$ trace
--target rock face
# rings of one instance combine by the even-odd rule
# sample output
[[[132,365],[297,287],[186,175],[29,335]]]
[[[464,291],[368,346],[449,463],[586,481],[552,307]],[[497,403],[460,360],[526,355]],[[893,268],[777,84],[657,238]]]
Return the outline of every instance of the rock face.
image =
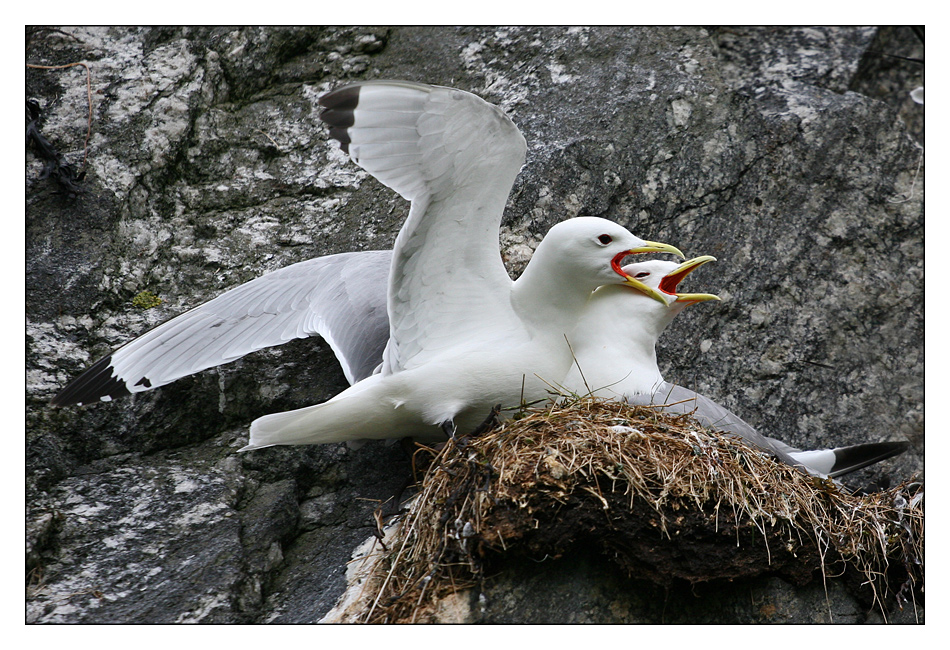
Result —
[[[665,334],[659,353],[665,376],[718,400],[767,434],[806,449],[884,439],[909,439],[915,451],[864,471],[850,482],[859,487],[906,479],[923,468],[923,109],[908,94],[922,83],[923,68],[879,53],[922,57],[922,45],[909,30],[862,28],[423,28],[72,28],[35,30],[29,35],[27,63],[49,66],[85,61],[91,73],[92,134],[85,148],[89,108],[84,67],[27,70],[27,97],[39,102],[39,131],[83,176],[78,194],[58,182],[34,147],[27,152],[27,620],[31,622],[304,622],[320,620],[343,591],[345,565],[353,548],[370,534],[375,505],[393,494],[409,473],[409,460],[399,446],[272,448],[237,456],[252,418],[323,401],[347,386],[331,352],[321,339],[298,341],[124,400],[81,408],[51,409],[47,401],[72,377],[116,346],[172,316],[265,272],[323,254],[391,247],[409,205],[345,159],[318,122],[317,96],[346,81],[376,78],[406,79],[467,89],[506,109],[529,141],[528,161],[509,200],[500,241],[511,273],[517,276],[537,242],[554,223],[583,214],[617,220],[645,238],[673,243],[690,256],[710,253],[720,260],[690,278],[687,290],[716,292],[724,302],[688,309]],[[826,604],[821,581],[801,589],[772,578],[748,584],[714,585],[718,597],[705,605],[689,587],[673,592],[660,613],[653,598],[610,596],[630,587],[592,557],[544,568],[517,567],[490,587],[482,621],[813,621],[817,602],[840,622],[875,620],[865,597],[833,582]],[[584,589],[583,612],[553,596]],[[163,301],[148,310],[132,305],[144,290]]]

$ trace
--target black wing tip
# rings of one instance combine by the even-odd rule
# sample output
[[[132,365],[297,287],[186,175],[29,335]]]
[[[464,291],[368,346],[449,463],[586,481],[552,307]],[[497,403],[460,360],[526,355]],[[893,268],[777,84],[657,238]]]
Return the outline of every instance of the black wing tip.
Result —
[[[329,131],[330,137],[338,141],[342,150],[348,154],[350,139],[347,129],[353,126],[355,119],[355,110],[359,101],[360,86],[349,86],[333,91],[319,98],[318,103],[325,108],[319,116],[322,121],[331,127]]]
[[[70,382],[50,401],[50,405],[56,407],[75,405],[83,405],[101,401],[107,401],[131,394],[127,388],[125,381],[114,375],[111,354],[98,361],[77,377]],[[103,400],[106,396],[110,400]],[[149,381],[143,377],[144,382]]]
[[[357,107],[361,85],[357,84],[353,85],[348,85],[325,94],[318,99],[318,104],[323,107],[329,110],[352,111]]]
[[[351,141],[347,128],[334,126],[330,128],[329,133],[330,137],[337,140],[344,149],[346,149]]]
[[[833,478],[850,473],[900,454],[904,452],[912,446],[908,441],[889,441],[887,442],[868,443],[835,449],[835,465],[830,474]]]
[[[355,119],[355,109],[340,109],[335,108],[331,109],[326,109],[320,113],[320,119],[333,129],[344,130],[353,126]]]

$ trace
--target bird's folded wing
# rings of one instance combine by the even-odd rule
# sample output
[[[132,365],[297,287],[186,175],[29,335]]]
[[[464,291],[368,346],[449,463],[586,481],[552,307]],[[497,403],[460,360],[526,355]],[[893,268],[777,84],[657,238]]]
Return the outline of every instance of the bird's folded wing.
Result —
[[[661,405],[666,412],[690,414],[704,427],[735,435],[756,447],[772,454],[785,463],[792,465],[802,465],[790,453],[798,450],[757,432],[755,428],[724,407],[707,397],[689,389],[663,381],[652,394],[628,396],[627,401],[632,403]]]
[[[53,405],[82,404],[110,400],[120,396],[161,386],[193,373],[235,360],[251,352],[299,338],[320,335],[328,342],[341,364],[348,380],[353,383],[371,374],[380,363],[389,332],[385,304],[385,279],[392,255],[391,251],[371,251],[327,256],[294,264],[241,285],[147,332],[100,360],[66,386],[52,401]]]
[[[331,126],[331,134],[356,163],[412,203],[409,216],[396,241],[388,297],[391,337],[382,371],[386,374],[422,365],[448,348],[502,333],[520,331],[520,322],[509,303],[511,282],[501,259],[498,240],[501,217],[513,182],[525,160],[526,140],[504,112],[469,93],[453,89],[401,82],[371,82],[343,87],[320,98],[320,104],[327,108],[320,117]]]
[[[661,406],[667,412],[691,414],[702,426],[738,436],[748,443],[773,455],[786,464],[803,468],[810,473],[825,477],[836,478],[902,453],[910,447],[906,441],[895,441],[864,443],[831,449],[801,450],[776,439],[760,434],[750,425],[730,411],[707,397],[686,388],[663,381],[652,395],[639,395],[627,398],[630,403]]]

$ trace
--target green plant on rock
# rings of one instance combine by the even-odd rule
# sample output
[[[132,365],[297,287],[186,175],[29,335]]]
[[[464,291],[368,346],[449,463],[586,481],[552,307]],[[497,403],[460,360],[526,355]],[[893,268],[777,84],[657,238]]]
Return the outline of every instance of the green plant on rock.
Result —
[[[132,299],[132,305],[138,309],[145,310],[158,306],[162,301],[157,295],[152,292],[147,290],[143,290]]]

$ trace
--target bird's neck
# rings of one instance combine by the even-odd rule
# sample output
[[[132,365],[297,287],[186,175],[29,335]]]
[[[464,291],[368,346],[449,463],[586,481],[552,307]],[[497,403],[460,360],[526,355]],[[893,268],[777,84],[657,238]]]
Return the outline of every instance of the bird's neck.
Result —
[[[575,329],[579,318],[585,309],[594,288],[577,282],[577,278],[570,277],[551,265],[529,263],[522,275],[512,286],[512,306],[526,324],[533,329],[561,337],[568,335]]]
[[[662,381],[655,350],[656,341],[667,323],[666,308],[633,289],[621,286],[601,287],[594,293],[571,339],[578,367],[591,390],[599,391],[604,388],[604,394],[642,394],[651,392],[654,386]]]
[[[605,394],[620,394],[629,395],[649,393],[662,381],[655,350],[655,339],[644,336],[628,336],[622,331],[616,331],[614,335],[591,338],[581,325],[575,333],[572,342],[577,365],[590,390],[599,391],[605,388]]]

